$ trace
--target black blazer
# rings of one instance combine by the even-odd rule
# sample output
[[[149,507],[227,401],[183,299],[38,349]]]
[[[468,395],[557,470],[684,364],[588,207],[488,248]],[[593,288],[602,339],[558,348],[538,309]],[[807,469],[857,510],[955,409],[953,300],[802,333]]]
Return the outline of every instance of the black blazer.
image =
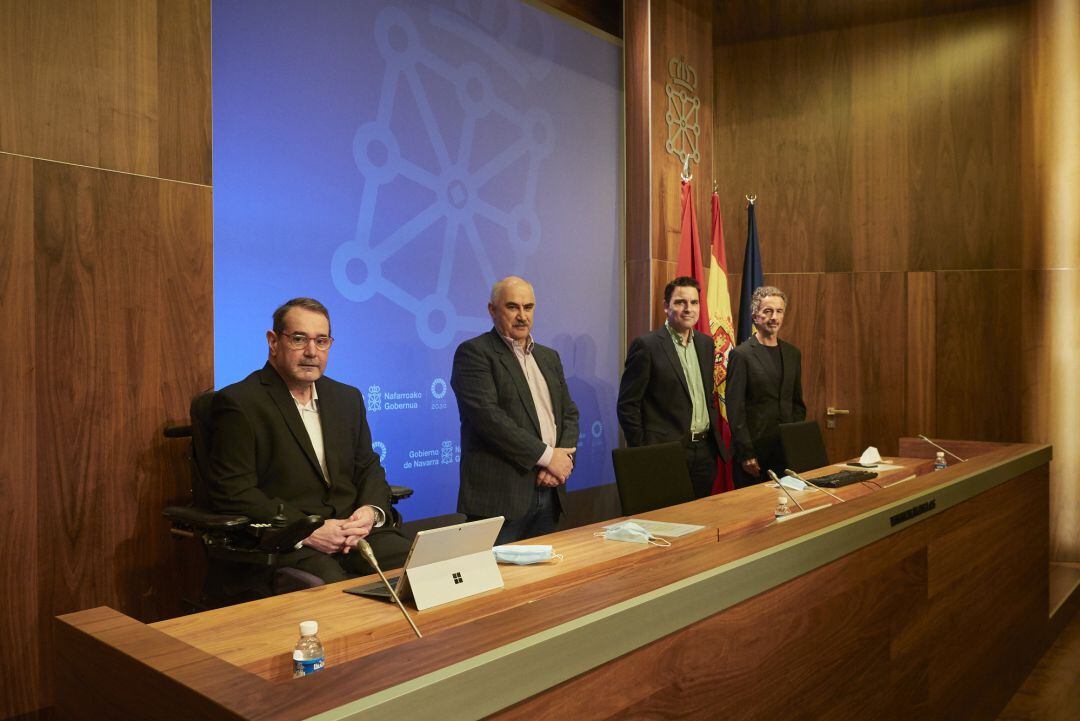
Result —
[[[637,446],[688,440],[692,413],[692,405],[689,388],[668,329],[664,326],[636,338],[629,347],[620,384],[617,409],[619,421],[628,446]],[[714,342],[710,336],[694,331],[693,340],[700,368],[711,430],[717,449],[726,454],[721,438],[718,412],[714,399]]]
[[[342,520],[362,505],[374,505],[389,513],[390,491],[378,456],[373,450],[363,397],[358,389],[323,376],[316,383],[329,479],[324,478],[313,447],[289,390],[274,368],[268,364],[239,382],[217,391],[212,410],[214,428],[209,468],[209,494],[214,507],[221,512],[242,514],[263,522],[276,514],[279,504],[284,504],[284,512],[290,523],[310,514]]]
[[[779,450],[779,423],[805,421],[806,410],[801,387],[801,353],[795,346],[780,339],[783,378],[779,375],[767,349],[753,336],[733,350],[729,356],[725,398],[727,413],[732,435],[736,460],[740,463],[750,458],[757,458],[762,461],[772,458]]]
[[[535,492],[537,469],[535,464],[546,448],[540,437],[539,420],[525,376],[516,356],[493,328],[488,332],[464,342],[458,347],[454,357],[451,384],[456,396],[461,424],[461,454],[458,511],[469,515],[488,516],[502,515],[511,521],[527,514]],[[557,433],[557,447],[577,447],[579,411],[570,396],[559,356],[553,349],[534,343],[532,354],[545,379],[551,398]],[[565,509],[565,485],[556,488]]]

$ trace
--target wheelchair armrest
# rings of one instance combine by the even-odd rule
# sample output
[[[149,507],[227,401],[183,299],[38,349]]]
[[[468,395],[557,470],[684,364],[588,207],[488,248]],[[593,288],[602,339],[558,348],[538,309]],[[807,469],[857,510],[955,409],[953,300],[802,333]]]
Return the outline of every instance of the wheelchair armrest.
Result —
[[[296,545],[309,536],[323,524],[323,518],[316,515],[309,515],[283,528],[267,528],[262,531],[258,545],[258,550],[272,554],[287,553],[295,549]]]
[[[395,485],[390,485],[391,503],[395,504],[402,500],[406,499],[412,496],[414,492],[413,489],[408,487]]]
[[[224,530],[240,528],[249,525],[250,521],[248,517],[240,515],[230,515],[213,513],[204,509],[190,506],[170,506],[163,509],[163,513],[173,524],[179,524],[203,530]]]

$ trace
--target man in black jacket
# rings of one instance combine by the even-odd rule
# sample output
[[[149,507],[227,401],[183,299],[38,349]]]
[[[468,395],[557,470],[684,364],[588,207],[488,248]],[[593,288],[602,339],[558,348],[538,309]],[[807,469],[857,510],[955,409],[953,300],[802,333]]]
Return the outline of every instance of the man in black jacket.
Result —
[[[776,287],[764,286],[754,290],[751,302],[751,312],[755,330],[753,335],[730,353],[725,400],[734,446],[736,487],[744,487],[766,480],[768,469],[783,476],[785,463],[779,436],[779,423],[805,421],[806,410],[801,387],[801,354],[795,346],[779,339],[787,304],[787,296]]]
[[[299,568],[330,582],[374,572],[355,549],[359,538],[367,538],[384,569],[402,565],[410,543],[387,523],[391,493],[378,455],[374,452],[361,391],[323,376],[331,344],[329,311],[319,302],[309,298],[291,299],[274,312],[272,330],[266,333],[269,351],[268,363],[241,381],[220,390],[214,397],[209,492],[214,507],[218,512],[243,514],[257,521],[267,521],[281,509],[289,523],[313,514],[325,518],[324,523],[302,542],[300,549],[280,557],[279,566]]]
[[[700,312],[700,285],[692,278],[683,276],[674,279],[665,287],[664,304],[667,319],[663,327],[634,339],[628,352],[620,385],[617,410],[620,424],[629,446],[640,446],[679,440],[684,446],[688,468],[696,497],[709,496],[716,475],[718,458],[722,446],[717,408],[713,401],[714,389],[713,380],[714,344],[711,336],[694,331]]]

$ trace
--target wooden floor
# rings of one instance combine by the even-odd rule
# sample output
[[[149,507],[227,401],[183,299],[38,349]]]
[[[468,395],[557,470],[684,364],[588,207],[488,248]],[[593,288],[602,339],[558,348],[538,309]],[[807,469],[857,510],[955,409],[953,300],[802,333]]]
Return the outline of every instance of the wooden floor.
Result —
[[[1080,612],[1075,611],[1076,587],[1080,568],[1059,568],[1051,576],[1051,599],[1068,596],[1071,590],[1073,597],[1063,613],[1071,613],[1072,618],[999,716],[997,721],[1075,721],[1080,718]],[[1054,606],[1064,606],[1059,603]]]

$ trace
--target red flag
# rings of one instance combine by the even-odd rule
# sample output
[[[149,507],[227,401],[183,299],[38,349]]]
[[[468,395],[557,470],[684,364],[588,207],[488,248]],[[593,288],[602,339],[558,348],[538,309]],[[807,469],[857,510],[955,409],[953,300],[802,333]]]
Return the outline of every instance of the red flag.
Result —
[[[690,180],[683,179],[681,190],[681,236],[676,273],[677,276],[688,276],[697,280],[701,287],[705,289],[705,275],[701,257],[700,240]],[[707,309],[707,301],[704,293],[700,293],[700,314],[695,329],[702,333],[711,334],[709,326],[709,315]]]
[[[724,396],[726,385],[728,356],[734,345],[734,330],[727,279],[727,265],[718,195],[714,192],[711,197],[712,225],[711,250],[711,269],[707,295],[708,307],[712,309],[709,318],[710,331],[715,344],[714,373],[715,401],[718,407],[723,441],[727,447],[731,448],[731,433],[727,418]],[[732,466],[721,459],[711,493],[715,494],[734,489]]]

